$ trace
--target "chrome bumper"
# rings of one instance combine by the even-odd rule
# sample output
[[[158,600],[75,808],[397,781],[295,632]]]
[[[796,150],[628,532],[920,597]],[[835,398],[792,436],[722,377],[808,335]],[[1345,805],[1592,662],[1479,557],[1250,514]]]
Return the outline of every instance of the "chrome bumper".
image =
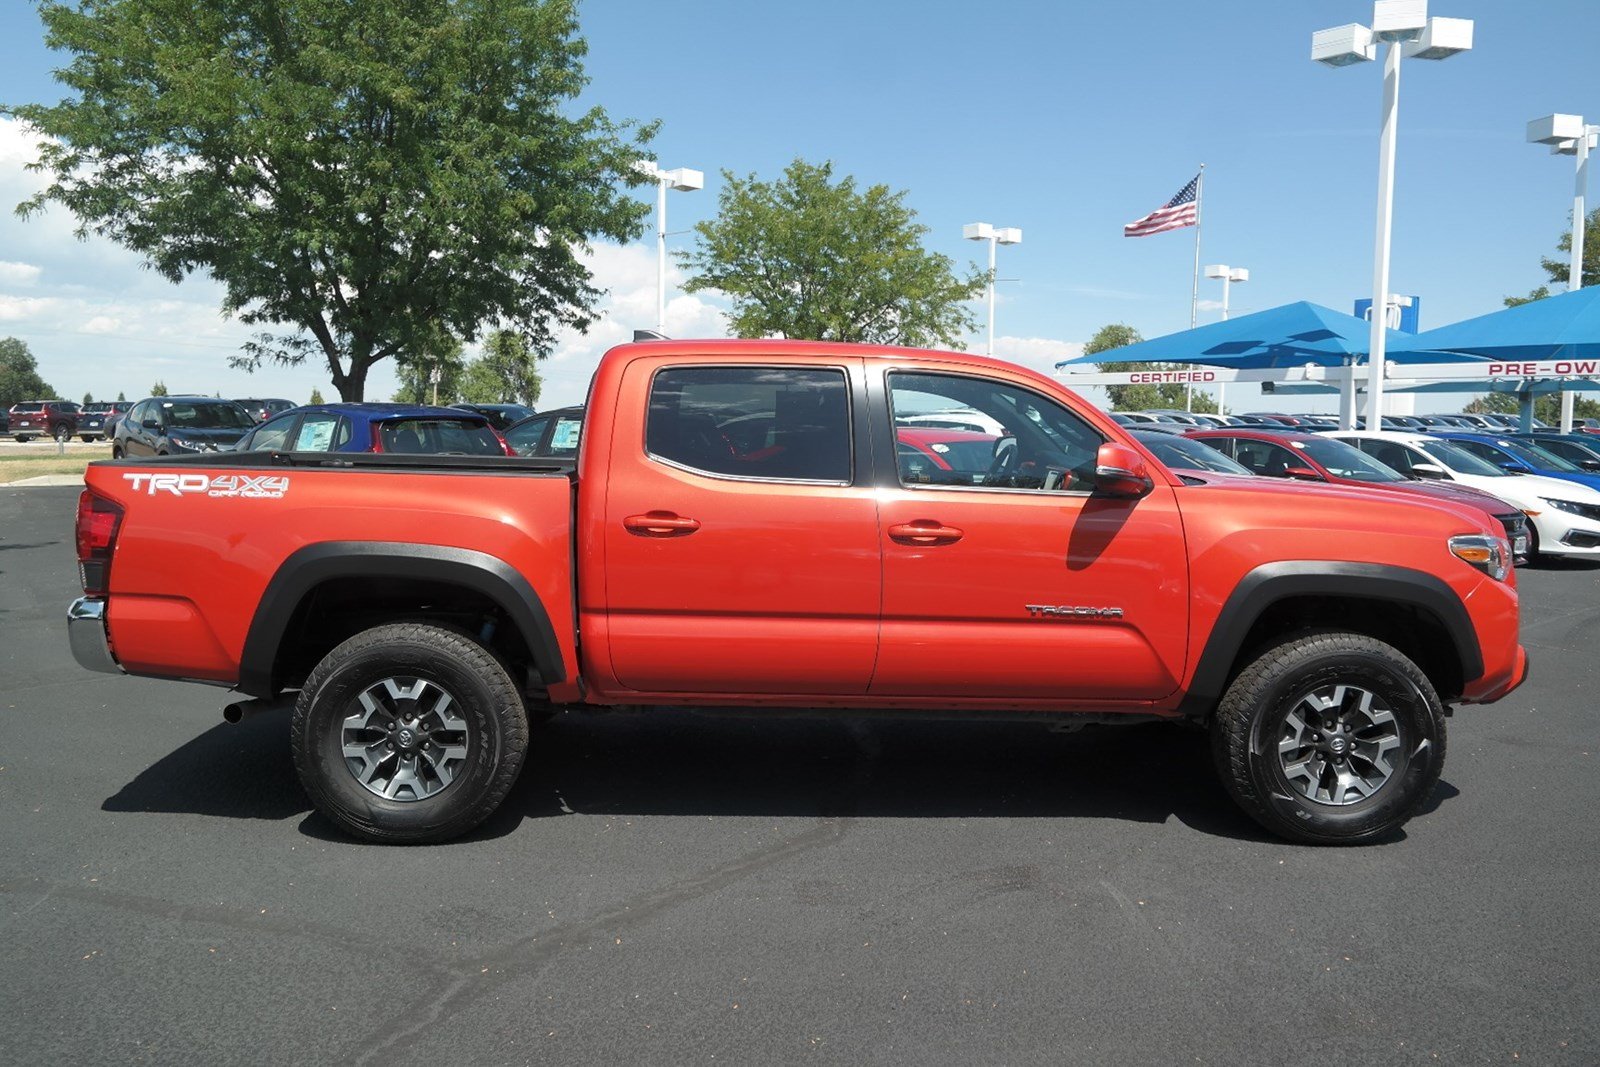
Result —
[[[71,603],[67,614],[70,647],[74,657],[80,666],[92,671],[117,674],[125,673],[112,656],[105,624],[106,602],[100,598],[82,597]]]

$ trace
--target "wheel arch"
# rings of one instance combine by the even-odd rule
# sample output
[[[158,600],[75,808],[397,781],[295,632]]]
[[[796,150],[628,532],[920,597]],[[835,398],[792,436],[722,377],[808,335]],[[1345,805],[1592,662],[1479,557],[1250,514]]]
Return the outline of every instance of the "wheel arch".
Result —
[[[292,626],[320,591],[341,588],[341,583],[406,581],[433,590],[455,590],[479,603],[494,606],[515,632],[505,640],[525,654],[527,663],[544,685],[565,681],[565,667],[555,629],[543,603],[527,578],[503,560],[484,552],[456,547],[407,543],[339,541],[307,545],[288,556],[270,580],[257,605],[241,654],[238,689],[252,696],[269,699],[282,690],[281,656]]]
[[[1484,673],[1482,650],[1467,608],[1449,585],[1433,574],[1393,565],[1328,561],[1285,561],[1261,565],[1244,576],[1227,599],[1208,637],[1180,710],[1188,717],[1207,717],[1251,653],[1276,637],[1317,628],[1335,628],[1363,634],[1387,641],[1418,664],[1446,702],[1459,695],[1466,682]]]

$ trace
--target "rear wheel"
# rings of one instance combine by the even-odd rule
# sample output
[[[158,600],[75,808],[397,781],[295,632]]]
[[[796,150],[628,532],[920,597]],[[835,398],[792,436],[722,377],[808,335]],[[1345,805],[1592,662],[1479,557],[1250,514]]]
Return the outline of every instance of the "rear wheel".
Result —
[[[73,435],[72,429],[64,424],[58,426],[53,432],[54,439],[59,443],[64,444],[70,441]]]
[[[112,458],[117,459],[124,458],[125,453],[121,447],[114,444],[112,448]]]
[[[29,435],[14,435],[17,442],[22,443],[26,443],[32,439]]]
[[[81,440],[85,443],[92,443],[96,438],[92,435],[81,435]]]
[[[1323,844],[1365,843],[1390,833],[1410,819],[1432,794],[1442,771],[1446,741],[1443,709],[1430,681],[1407,657],[1385,643],[1363,635],[1325,632],[1294,636],[1264,651],[1234,679],[1218,708],[1212,724],[1213,753],[1221,777],[1235,801],[1268,830],[1293,841]]]
[[[528,722],[521,695],[498,658],[462,633],[427,624],[403,623],[376,627],[350,638],[327,655],[308,678],[293,711],[291,738],[295,764],[303,785],[318,810],[352,835],[378,842],[421,843],[449,840],[475,828],[499,806],[522,768],[528,742]]]

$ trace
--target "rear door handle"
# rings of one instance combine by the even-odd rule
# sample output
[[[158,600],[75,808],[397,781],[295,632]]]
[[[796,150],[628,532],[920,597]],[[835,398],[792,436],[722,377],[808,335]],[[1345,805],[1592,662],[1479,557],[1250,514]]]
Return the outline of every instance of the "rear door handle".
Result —
[[[888,528],[889,537],[898,543],[910,545],[937,545],[950,544],[960,540],[965,532],[957,528],[946,526],[935,520],[918,519],[910,523],[893,525]]]
[[[623,526],[633,533],[641,536],[662,537],[684,536],[692,533],[699,529],[701,524],[698,520],[678,516],[674,512],[658,510],[643,514],[629,516],[623,519]]]

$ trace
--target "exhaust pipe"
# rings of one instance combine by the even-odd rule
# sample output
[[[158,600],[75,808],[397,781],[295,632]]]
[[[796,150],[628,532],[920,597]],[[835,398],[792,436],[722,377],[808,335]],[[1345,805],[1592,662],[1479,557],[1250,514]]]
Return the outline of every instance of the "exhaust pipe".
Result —
[[[224,720],[230,724],[238,724],[247,718],[266,712],[284,709],[291,707],[299,694],[289,694],[267,699],[250,699],[238,701],[225,706],[222,713]]]

